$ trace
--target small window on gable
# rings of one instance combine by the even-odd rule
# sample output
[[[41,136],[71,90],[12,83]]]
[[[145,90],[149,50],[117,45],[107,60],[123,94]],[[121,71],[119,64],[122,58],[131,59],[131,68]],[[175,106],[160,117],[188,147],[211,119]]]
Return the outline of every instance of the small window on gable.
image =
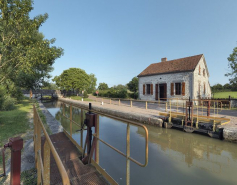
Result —
[[[203,75],[205,78],[205,69],[203,69]]]

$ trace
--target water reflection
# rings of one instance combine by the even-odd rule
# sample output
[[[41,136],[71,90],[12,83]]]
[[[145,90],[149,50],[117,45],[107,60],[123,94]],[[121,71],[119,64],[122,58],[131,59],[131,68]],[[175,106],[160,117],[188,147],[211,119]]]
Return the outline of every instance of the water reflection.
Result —
[[[237,170],[237,146],[234,144],[195,134],[191,134],[171,129],[165,129],[147,126],[149,133],[149,159],[148,166],[145,168],[138,167],[135,163],[131,163],[131,184],[198,184],[237,184],[236,172]],[[126,125],[114,120],[100,116],[99,120],[100,124],[100,137],[120,150],[124,152],[126,151]],[[101,143],[100,146],[100,165],[120,184],[125,184],[126,160],[118,154]],[[144,138],[145,134],[142,128],[131,126],[131,156],[140,162],[144,162]],[[60,121],[66,130],[70,130],[69,123],[62,115],[63,110],[60,104],[56,103],[48,105],[49,111],[55,111],[55,105],[59,108],[55,115],[56,119]],[[80,109],[73,109],[74,116],[73,119],[79,123],[81,123]],[[80,140],[80,133],[75,132],[78,128],[72,128],[74,135],[73,137],[79,144]],[[65,107],[65,115],[69,116],[69,107]]]

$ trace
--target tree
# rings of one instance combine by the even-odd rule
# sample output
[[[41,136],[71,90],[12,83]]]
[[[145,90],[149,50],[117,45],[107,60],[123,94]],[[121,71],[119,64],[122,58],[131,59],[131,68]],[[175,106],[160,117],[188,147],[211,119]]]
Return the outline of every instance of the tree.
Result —
[[[127,90],[127,87],[125,85],[119,84],[118,85],[114,85],[113,88],[116,90]]]
[[[49,73],[53,70],[52,66],[56,59],[60,57],[63,53],[63,50],[52,45],[55,41],[55,39],[50,39],[52,40],[45,39],[43,34],[39,32],[39,27],[47,20],[48,16],[47,14],[37,16],[30,20],[29,13],[33,8],[32,4],[32,0],[5,0],[0,2],[0,81],[7,89],[9,82],[14,86],[26,88],[35,88],[41,86],[45,79],[50,77]]]
[[[128,89],[131,91],[136,93],[138,90],[138,77],[136,77],[132,78],[132,79],[127,85]]]
[[[101,90],[107,90],[108,89],[108,85],[107,84],[103,82],[104,83],[99,83],[98,89]]]
[[[236,46],[233,50],[232,54],[229,54],[231,55],[227,58],[228,60],[228,67],[230,70],[230,72],[224,75],[227,76],[232,77],[229,80],[231,85],[232,84],[234,86],[236,86],[237,82],[237,48]]]
[[[87,90],[88,93],[91,93],[96,90],[96,88],[97,82],[96,84],[97,80],[97,79],[94,74],[90,74],[90,76],[89,74],[90,82],[89,86]]]
[[[56,85],[62,89],[69,90],[73,90],[73,93],[75,89],[82,90],[80,91],[88,89],[90,85],[90,76],[83,70],[79,68],[70,68],[68,69],[63,71],[63,73],[59,76],[55,76],[53,80],[56,84]]]
[[[213,85],[211,88],[211,89],[213,92],[217,92],[223,90],[223,86],[220,84],[215,84],[217,85]]]
[[[226,90],[231,90],[231,85],[229,83],[225,83],[227,84],[223,85],[223,89]]]

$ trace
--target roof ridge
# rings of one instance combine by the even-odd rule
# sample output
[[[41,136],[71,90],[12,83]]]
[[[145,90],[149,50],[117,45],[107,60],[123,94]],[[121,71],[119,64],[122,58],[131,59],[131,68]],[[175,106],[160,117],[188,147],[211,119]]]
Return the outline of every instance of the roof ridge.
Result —
[[[195,55],[181,58],[169,60],[165,61],[167,62],[177,60],[189,58],[199,56],[204,54],[197,54],[199,55]]]

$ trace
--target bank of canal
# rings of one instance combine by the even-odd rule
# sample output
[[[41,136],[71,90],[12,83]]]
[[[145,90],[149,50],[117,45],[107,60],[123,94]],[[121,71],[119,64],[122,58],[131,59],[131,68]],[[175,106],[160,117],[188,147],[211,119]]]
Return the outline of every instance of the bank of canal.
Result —
[[[142,168],[131,162],[131,184],[194,184],[217,184],[237,184],[236,172],[237,170],[237,148],[236,144],[218,140],[196,134],[190,134],[172,129],[166,129],[147,125],[149,133],[149,158],[148,167]],[[113,151],[102,143],[100,143],[100,165],[120,184],[126,184],[126,162],[125,158]],[[112,119],[100,116],[100,137],[123,152],[126,152],[126,124],[116,121]],[[144,147],[145,141],[144,136],[144,132],[137,127],[131,126],[131,156],[139,161],[144,162]],[[58,121],[61,121],[62,126],[67,130],[69,129],[69,122],[63,119],[62,112],[60,108],[60,102],[53,102],[51,103],[44,103],[44,104],[52,115],[55,116]],[[80,132],[76,132],[79,128],[73,127],[73,138],[80,144]],[[74,119],[80,119],[80,116],[74,115]],[[84,140],[86,135],[84,131]],[[78,114],[80,114],[80,110],[78,110]]]

